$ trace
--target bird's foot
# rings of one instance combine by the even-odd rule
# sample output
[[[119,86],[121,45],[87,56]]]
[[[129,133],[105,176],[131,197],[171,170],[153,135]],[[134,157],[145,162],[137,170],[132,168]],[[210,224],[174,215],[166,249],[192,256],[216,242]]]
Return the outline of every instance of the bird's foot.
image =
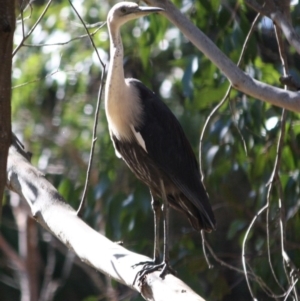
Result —
[[[159,275],[163,280],[165,276],[165,275],[169,273],[173,274],[174,276],[177,272],[172,268],[168,262],[163,261],[163,262],[158,264],[155,259],[154,261],[150,261],[142,262],[138,263],[133,266],[134,267],[141,265],[144,265],[142,269],[137,273],[134,280],[133,285],[138,281],[139,284],[142,284],[145,278],[145,276],[155,271],[161,271]]]

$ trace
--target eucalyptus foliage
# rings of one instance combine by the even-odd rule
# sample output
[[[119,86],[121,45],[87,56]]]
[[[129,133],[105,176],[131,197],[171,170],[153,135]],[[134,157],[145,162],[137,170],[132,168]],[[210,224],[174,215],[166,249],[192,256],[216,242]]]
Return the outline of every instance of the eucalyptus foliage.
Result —
[[[300,126],[297,113],[287,112],[285,126],[281,120],[282,110],[232,90],[225,102],[213,116],[208,117],[215,106],[220,103],[230,84],[225,76],[172,25],[162,15],[155,15],[126,24],[122,29],[125,57],[124,64],[127,76],[138,78],[159,95],[179,119],[201,163],[205,183],[217,220],[217,231],[205,236],[216,257],[241,271],[237,271],[223,265],[207,252],[213,268],[209,269],[203,254],[200,234],[193,231],[184,217],[171,211],[171,262],[179,277],[208,300],[251,300],[242,266],[242,244],[249,225],[260,209],[269,201],[269,208],[257,217],[246,241],[245,257],[251,273],[250,284],[254,294],[260,300],[272,300],[271,293],[279,295],[284,292],[280,287],[289,288],[281,252],[280,215],[284,222],[285,250],[295,266],[300,267],[299,205],[300,183]],[[13,62],[13,130],[33,154],[32,161],[54,184],[75,209],[80,202],[88,164],[95,110],[103,69],[81,22],[67,0],[54,1],[33,32],[15,54]],[[115,156],[107,128],[102,97],[95,151],[87,197],[88,203],[83,218],[94,228],[116,241],[122,241],[125,247],[151,256],[153,245],[153,220],[148,189],[135,179],[125,164]],[[242,1],[186,0],[174,2],[232,61],[238,61],[247,35],[256,14]],[[260,18],[248,42],[240,67],[255,78],[275,86],[281,86],[279,79],[282,69],[272,23],[267,18]],[[101,275],[104,285],[97,284],[75,264],[63,287],[56,291],[52,300],[116,300],[109,296],[109,290],[113,290],[119,300],[139,300],[135,293]],[[109,61],[109,44],[107,30],[104,21],[113,1],[75,0],[73,4],[88,27],[103,63],[107,65]],[[16,271],[8,266],[6,259],[0,254],[0,300],[17,300],[21,290]],[[35,1],[19,16],[15,37],[15,48],[21,42],[23,34],[29,31],[45,9],[46,0]],[[11,196],[7,195],[1,232],[17,251],[18,232],[11,226],[15,218],[10,208]],[[40,268],[41,282],[44,278],[47,259],[47,238],[40,228],[38,248],[42,263]],[[300,75],[299,56],[286,44],[290,72],[298,80]],[[279,133],[284,133],[278,176],[273,182],[269,197],[268,192],[276,158]],[[55,248],[56,263],[53,278],[60,278],[67,250]],[[291,7],[294,26],[299,28],[299,4]],[[208,124],[203,137],[201,152],[199,152],[200,136],[206,120]],[[268,247],[276,280],[273,275],[268,260]],[[270,287],[269,295],[264,291]],[[269,248],[267,236],[269,230]]]

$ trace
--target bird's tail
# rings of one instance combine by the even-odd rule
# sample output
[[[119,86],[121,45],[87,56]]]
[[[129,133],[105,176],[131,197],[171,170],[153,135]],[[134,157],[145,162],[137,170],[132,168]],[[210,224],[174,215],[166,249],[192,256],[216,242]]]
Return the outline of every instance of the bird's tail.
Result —
[[[199,231],[203,230],[207,232],[211,232],[211,231],[216,229],[216,224],[214,215],[210,206],[204,210],[200,210],[183,194],[176,195],[176,199],[172,196],[168,199],[171,206],[175,209],[185,214],[187,217],[191,225],[195,230]]]

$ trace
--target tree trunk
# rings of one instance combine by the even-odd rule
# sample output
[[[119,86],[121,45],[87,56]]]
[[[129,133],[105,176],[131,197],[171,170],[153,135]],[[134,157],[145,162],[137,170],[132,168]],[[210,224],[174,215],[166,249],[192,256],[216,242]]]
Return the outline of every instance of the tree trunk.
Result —
[[[6,183],[6,170],[8,150],[11,143],[11,80],[12,58],[13,38],[15,27],[15,1],[9,0],[3,0],[0,6],[0,78],[0,215],[1,217],[2,199],[4,190]]]

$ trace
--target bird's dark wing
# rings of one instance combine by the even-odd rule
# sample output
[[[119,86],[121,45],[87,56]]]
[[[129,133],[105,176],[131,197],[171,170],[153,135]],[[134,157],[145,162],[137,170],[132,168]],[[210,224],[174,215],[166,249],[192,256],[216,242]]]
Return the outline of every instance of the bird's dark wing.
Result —
[[[200,179],[199,167],[192,149],[185,135],[181,126],[176,118],[167,106],[150,90],[137,80],[133,79],[129,83],[134,86],[138,92],[143,110],[143,123],[134,129],[140,133],[145,143],[147,153],[159,167],[164,171],[183,194],[187,197],[206,219],[212,230],[215,228],[215,219],[205,190]]]

